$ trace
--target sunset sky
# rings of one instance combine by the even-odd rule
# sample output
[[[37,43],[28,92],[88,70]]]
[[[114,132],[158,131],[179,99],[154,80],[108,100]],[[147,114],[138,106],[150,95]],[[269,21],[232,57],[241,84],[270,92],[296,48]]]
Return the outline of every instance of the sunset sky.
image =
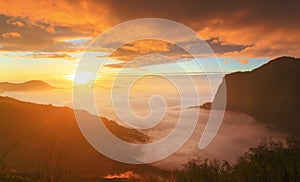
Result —
[[[47,0],[43,1],[27,0],[0,1],[0,80],[4,81],[49,80],[71,80],[83,52],[92,40],[108,29],[122,22],[139,18],[164,18],[179,22],[191,28],[207,41],[219,59],[220,63],[224,66],[224,72],[230,72],[240,70],[250,70],[261,65],[271,59],[283,55],[299,57],[300,34],[299,33],[300,1],[261,1],[257,0],[251,1],[219,1],[221,2],[196,0],[188,1],[179,0],[169,1],[110,0],[96,1],[78,0],[72,1],[68,0],[56,1]],[[149,42],[145,44],[137,42],[123,47],[124,53],[128,56],[128,51],[136,55],[147,52],[142,48],[157,49],[152,51],[163,52],[173,50],[170,45],[164,45],[162,42]],[[108,65],[107,70],[113,71],[119,68],[114,65]],[[115,60],[121,62],[125,60]]]

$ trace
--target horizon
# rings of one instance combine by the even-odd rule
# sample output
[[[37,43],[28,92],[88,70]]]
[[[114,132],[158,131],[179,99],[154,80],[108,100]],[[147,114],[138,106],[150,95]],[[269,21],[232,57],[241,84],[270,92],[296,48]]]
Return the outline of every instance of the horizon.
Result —
[[[158,6],[150,2],[137,3],[131,2],[120,11],[117,1],[108,2],[80,1],[76,5],[66,1],[49,3],[45,2],[33,3],[29,1],[16,1],[19,6],[12,7],[14,3],[1,2],[0,17],[1,28],[0,33],[0,80],[23,81],[33,80],[72,81],[78,64],[83,54],[105,58],[108,52],[104,49],[96,52],[87,48],[98,36],[120,23],[137,18],[156,17],[165,18],[182,23],[193,30],[209,45],[220,64],[226,73],[241,71],[249,71],[277,57],[284,56],[300,57],[299,47],[299,23],[292,3],[271,3],[271,8],[267,7],[268,2],[256,2],[252,4],[231,2],[232,7],[221,8],[225,3],[193,1],[189,3],[183,3],[181,7],[177,6],[180,0],[176,3],[162,3]],[[144,54],[155,53],[173,56],[175,60],[187,68],[188,72],[194,72],[193,64],[189,65],[188,57],[184,57],[185,52],[168,42],[153,40],[134,41],[120,47],[110,58],[104,70],[105,73],[117,73],[127,60]],[[130,68],[129,71],[136,72],[139,68],[151,71],[155,69],[162,73],[172,68],[172,63],[160,63],[155,61],[149,65],[139,65],[135,68]],[[282,9],[290,10],[280,14],[282,18],[278,19],[271,13],[276,13]],[[32,13],[29,9],[20,9],[21,6],[34,8],[38,13]],[[118,45],[117,40],[108,40],[107,44]],[[100,17],[93,9],[94,8],[103,13]],[[209,56],[205,58],[200,55],[199,59],[213,59]],[[161,11],[164,7],[169,7],[165,13]],[[185,41],[183,36],[179,36],[180,42]],[[140,9],[149,6],[146,12]],[[44,8],[44,12],[40,12],[39,6]],[[183,17],[172,14],[174,11]],[[78,14],[77,8],[84,13]],[[130,8],[134,9],[137,13],[131,12]],[[215,11],[210,13],[208,7]],[[144,27],[140,30],[147,32]],[[248,20],[252,24],[246,24]],[[13,8],[11,12],[8,7]],[[264,13],[270,11],[269,15]],[[198,10],[192,7],[199,7]],[[261,6],[257,8],[256,4]]]
[[[21,0],[2,0],[0,4],[0,182],[45,182],[156,181],[160,182],[207,181],[294,181],[300,180],[300,83],[300,1],[292,0],[283,2],[274,0],[235,1],[177,0],[156,1],[122,0],[47,0],[43,1]]]

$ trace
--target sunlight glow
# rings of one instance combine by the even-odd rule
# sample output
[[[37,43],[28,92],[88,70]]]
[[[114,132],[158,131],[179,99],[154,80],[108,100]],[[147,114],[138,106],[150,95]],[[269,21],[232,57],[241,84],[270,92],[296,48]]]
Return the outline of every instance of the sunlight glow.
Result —
[[[77,75],[73,74],[65,75],[64,78],[73,82],[74,82],[74,84],[82,85],[85,84],[91,84],[95,79],[96,78],[94,73],[86,72],[81,72],[77,73]]]
[[[72,81],[73,83],[75,76],[74,74],[70,74],[68,75],[64,75],[63,78],[69,81]]]

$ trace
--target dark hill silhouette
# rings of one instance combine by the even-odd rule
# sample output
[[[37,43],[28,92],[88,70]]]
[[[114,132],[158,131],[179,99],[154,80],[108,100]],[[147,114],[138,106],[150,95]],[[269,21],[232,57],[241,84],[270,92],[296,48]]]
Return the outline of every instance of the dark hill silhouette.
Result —
[[[242,112],[249,114],[260,121],[272,124],[279,129],[291,132],[291,134],[300,135],[300,58],[285,57],[281,57],[270,61],[270,62],[258,68],[248,72],[238,72],[229,74],[224,77],[222,84],[226,82],[227,96],[226,110]],[[201,108],[210,109],[212,103],[206,103],[201,106]],[[213,102],[216,102],[221,95],[218,91]]]
[[[73,110],[66,107],[56,107],[49,105],[42,105],[24,102],[6,97],[0,97],[0,155],[10,148],[9,152],[6,156],[4,161],[6,169],[11,169],[24,172],[36,173],[41,175],[54,174],[59,169],[59,173],[66,175],[95,175],[99,176],[108,174],[117,173],[121,171],[132,170],[138,173],[142,173],[146,171],[150,174],[157,169],[147,165],[130,165],[117,162],[107,158],[96,151],[89,145],[82,135],[77,125]],[[148,141],[148,137],[142,133],[134,129],[125,128],[112,121],[102,118],[108,129],[118,137],[122,139],[136,143],[144,143]],[[84,111],[82,111],[86,118],[96,117]]]
[[[56,87],[54,87],[45,82],[37,80],[33,80],[22,83],[16,83],[4,82],[0,82],[0,93],[3,92],[21,91],[25,92],[28,91],[36,91],[47,90],[56,89]]]

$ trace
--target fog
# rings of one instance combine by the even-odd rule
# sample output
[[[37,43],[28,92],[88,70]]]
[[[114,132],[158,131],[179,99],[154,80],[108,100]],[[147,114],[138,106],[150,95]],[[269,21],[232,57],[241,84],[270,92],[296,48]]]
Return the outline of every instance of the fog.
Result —
[[[90,111],[91,114],[103,116],[114,120],[120,124],[126,126],[129,124],[137,125],[143,122],[150,123],[149,126],[154,126],[153,128],[142,130],[151,138],[151,142],[158,141],[172,132],[177,123],[178,119],[181,118],[185,126],[191,124],[190,120],[197,119],[198,123],[189,139],[177,152],[165,159],[152,164],[165,169],[181,168],[182,164],[193,158],[198,158],[203,159],[208,158],[233,162],[251,147],[255,146],[264,139],[270,137],[274,139],[282,139],[286,137],[285,134],[275,131],[272,127],[257,121],[246,114],[227,111],[222,121],[222,125],[213,141],[202,151],[198,147],[200,138],[206,125],[210,111],[189,106],[198,106],[203,103],[212,100],[222,79],[220,76],[213,76],[210,85],[205,76],[193,76],[199,98],[195,98],[193,93],[189,93],[191,85],[186,80],[176,77],[185,93],[183,98],[182,92],[167,80],[160,78],[150,77],[137,81],[129,91],[126,87],[127,82],[120,82],[116,85],[104,87],[96,87],[95,92],[95,103],[97,107],[97,112]],[[72,89],[57,89],[41,92],[4,92],[2,95],[11,97],[25,101],[43,104],[51,104],[57,106],[64,106],[73,107],[72,93]],[[160,155],[159,149],[149,148],[136,155],[138,160],[145,159],[150,156]],[[176,137],[182,137],[185,131],[183,128]],[[166,148],[173,145],[172,141],[164,146]],[[111,95],[112,88],[116,89],[114,95]],[[129,101],[129,107],[123,106]],[[126,93],[129,94],[127,99]]]
[[[234,112],[226,111],[221,127],[213,141],[203,150],[198,149],[199,142],[209,115],[209,111],[205,110],[201,110],[198,123],[192,135],[182,148],[169,157],[161,161],[154,163],[155,166],[167,169],[181,168],[183,163],[187,162],[188,160],[196,158],[205,159],[216,159],[220,161],[225,160],[231,163],[233,163],[251,147],[258,145],[263,140],[269,138],[282,140],[286,137],[284,133],[281,133],[272,129],[272,127],[259,122],[245,114]],[[156,139],[166,136],[166,133],[170,132],[173,128],[163,127],[153,131],[146,133]],[[196,108],[186,110],[183,112],[195,112]],[[145,158],[149,153],[153,153],[153,151],[144,151]],[[168,120],[175,119],[171,116]]]

